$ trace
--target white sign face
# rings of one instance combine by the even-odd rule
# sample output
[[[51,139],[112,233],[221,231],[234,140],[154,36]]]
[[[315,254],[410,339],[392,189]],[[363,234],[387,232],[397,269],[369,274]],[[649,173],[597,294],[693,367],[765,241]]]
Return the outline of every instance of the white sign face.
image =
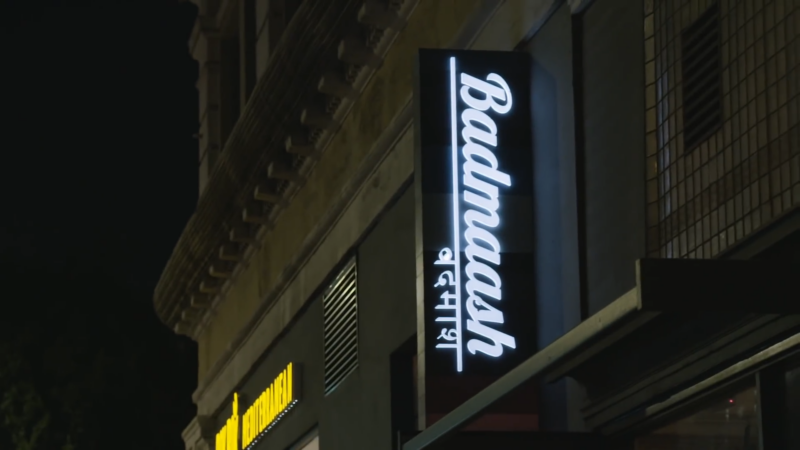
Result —
[[[516,338],[502,331],[505,320],[499,304],[503,299],[500,243],[495,232],[503,219],[499,213],[501,189],[512,187],[511,175],[504,172],[498,160],[498,127],[492,115],[503,116],[513,108],[513,96],[508,83],[498,74],[490,73],[484,81],[458,69],[456,57],[450,57],[450,91],[451,167],[449,175],[452,186],[452,246],[441,249],[434,265],[445,266],[433,285],[441,292],[435,309],[438,313],[434,320],[444,325],[437,338],[436,350],[455,351],[456,371],[463,371],[463,348],[473,354],[479,353],[495,359],[503,355],[504,347],[516,349]],[[466,265],[461,263],[462,239],[465,244],[463,251]],[[469,335],[465,345],[464,322]],[[461,317],[466,308],[466,323]]]

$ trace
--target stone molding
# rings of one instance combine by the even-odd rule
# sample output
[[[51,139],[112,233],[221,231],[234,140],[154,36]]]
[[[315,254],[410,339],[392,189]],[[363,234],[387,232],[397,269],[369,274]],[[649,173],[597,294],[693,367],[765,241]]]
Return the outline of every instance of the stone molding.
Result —
[[[159,318],[178,333],[196,337],[211,315],[209,309],[192,306],[191,297],[202,293],[214,297],[213,301],[201,302],[213,309],[241,268],[234,268],[226,284],[221,282],[215,292],[201,292],[203,283],[208,283],[209,268],[219,261],[219,249],[225,245],[236,245],[246,262],[286,202],[265,202],[257,205],[259,219],[256,224],[242,216],[254,210],[255,188],[269,180],[267,168],[277,162],[294,169],[293,175],[274,182],[274,193],[289,201],[317,160],[307,153],[290,152],[286,145],[286,130],[299,130],[319,152],[337,131],[336,127],[317,127],[319,123],[302,125],[301,119],[319,96],[320,77],[331,72],[330,67],[320,67],[321,60],[341,69],[341,61],[366,62],[365,66],[347,65],[341,78],[352,86],[346,92],[346,98],[327,97],[321,111],[333,124],[340,123],[351,107],[356,93],[364,87],[376,68],[372,63],[388,50],[398,31],[374,27],[370,21],[396,27],[410,14],[418,0],[383,0],[383,14],[376,14],[375,0],[304,1],[288,26],[285,35],[295,38],[281,40],[226,143],[210,175],[205,189],[170,258],[154,293],[154,305]],[[200,17],[192,34],[191,46],[194,52],[207,29],[208,22],[219,24],[219,18]],[[361,43],[345,36],[366,35]],[[221,14],[231,2],[223,2],[219,9]],[[371,4],[370,14],[362,13]]]
[[[209,417],[200,415],[195,417],[183,431],[181,435],[185,444],[185,450],[213,450],[213,440],[215,433],[213,421]]]

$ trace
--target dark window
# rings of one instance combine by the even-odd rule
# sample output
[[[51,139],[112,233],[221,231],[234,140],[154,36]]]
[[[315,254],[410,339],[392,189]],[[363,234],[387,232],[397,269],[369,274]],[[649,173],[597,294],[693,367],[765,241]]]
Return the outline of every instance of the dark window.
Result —
[[[710,7],[692,24],[682,32],[683,118],[684,147],[686,152],[691,151],[718,130],[722,122],[720,32],[719,10],[716,3]]]
[[[758,450],[761,433],[758,412],[758,393],[755,381],[711,399],[698,410],[636,439],[635,450],[704,450],[715,449],[738,450]]]
[[[343,269],[323,294],[324,334],[324,389],[326,394],[331,392],[351,373],[358,367],[358,328],[357,299],[357,266],[354,258]]]

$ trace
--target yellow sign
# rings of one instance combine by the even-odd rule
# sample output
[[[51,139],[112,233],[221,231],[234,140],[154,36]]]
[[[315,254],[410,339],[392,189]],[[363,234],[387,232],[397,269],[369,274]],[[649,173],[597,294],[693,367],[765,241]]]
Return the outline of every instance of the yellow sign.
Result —
[[[289,364],[260,395],[245,412],[242,418],[242,449],[246,448],[263,433],[271,428],[297,401],[293,363]]]
[[[234,392],[231,417],[227,419],[225,426],[216,434],[216,441],[215,450],[238,450],[238,424],[239,420],[238,407],[238,395]]]
[[[288,365],[260,395],[246,411],[242,417],[242,430],[241,449],[246,449],[262,434],[267,431],[279,421],[298,401],[296,377],[297,373],[292,363]],[[234,393],[231,416],[221,430],[217,433],[215,450],[239,450],[239,421],[238,406],[239,400],[238,395]]]

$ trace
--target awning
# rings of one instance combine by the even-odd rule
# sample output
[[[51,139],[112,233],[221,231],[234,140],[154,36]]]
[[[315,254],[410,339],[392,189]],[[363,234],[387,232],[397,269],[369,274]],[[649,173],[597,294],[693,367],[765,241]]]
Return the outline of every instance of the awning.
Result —
[[[739,314],[749,317],[754,315],[774,318],[789,315],[800,315],[800,303],[797,299],[800,285],[800,264],[779,264],[763,261],[660,259],[644,259],[636,263],[636,287],[631,290],[505,375],[405,444],[403,450],[430,449],[480,416],[488,407],[533,377],[548,375],[550,379],[562,376],[589,360],[621,343],[655,320],[667,317],[694,317]],[[793,327],[793,323],[783,325]]]

